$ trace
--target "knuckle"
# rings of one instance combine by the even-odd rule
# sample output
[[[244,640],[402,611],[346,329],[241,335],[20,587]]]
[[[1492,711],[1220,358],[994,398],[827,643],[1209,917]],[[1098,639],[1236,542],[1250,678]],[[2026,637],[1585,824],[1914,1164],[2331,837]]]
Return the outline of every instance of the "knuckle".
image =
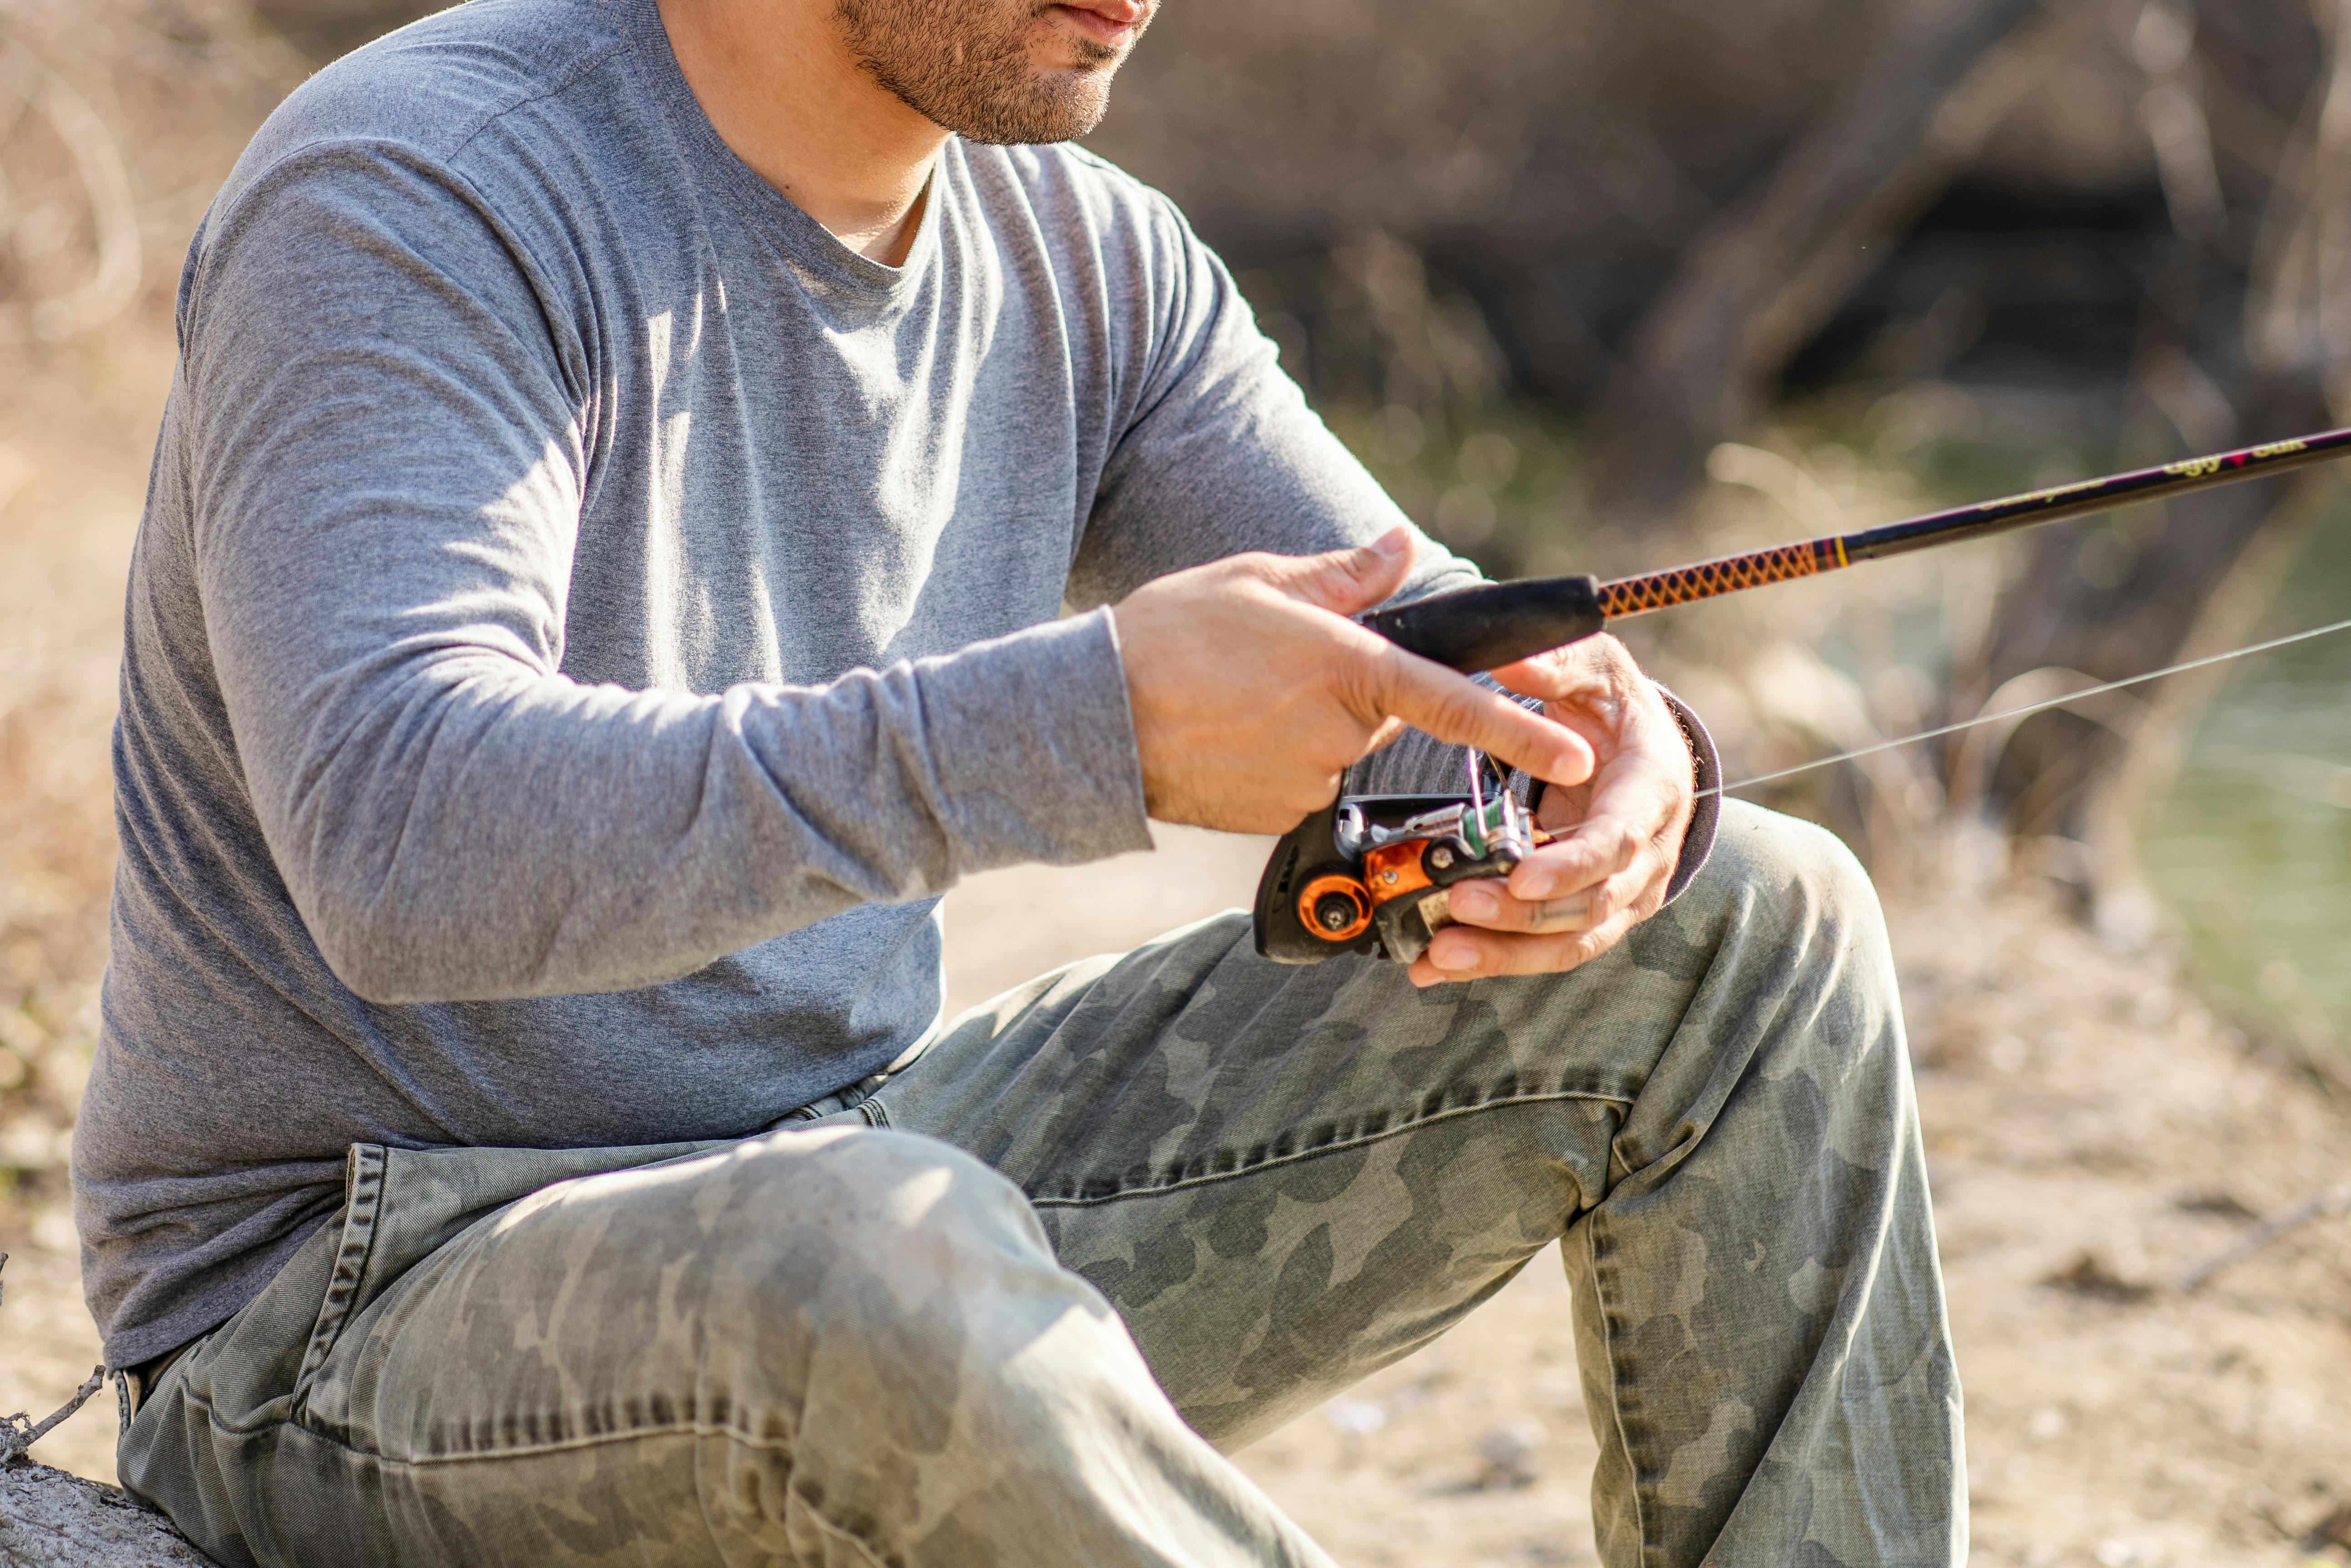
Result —
[[[1463,743],[1489,748],[1493,737],[1480,721],[1484,716],[1476,702],[1453,693],[1446,693],[1438,697],[1434,706],[1434,716],[1450,733]]]
[[[1378,656],[1359,648],[1343,648],[1324,667],[1322,687],[1330,701],[1351,718],[1364,723],[1374,722],[1385,713],[1389,706],[1384,698],[1385,682]]]
[[[1573,968],[1580,960],[1576,957],[1575,937],[1568,935],[1549,938],[1528,956],[1529,961],[1526,972],[1546,974],[1564,973]]]
[[[1358,690],[1377,699],[1385,706],[1392,693],[1404,682],[1403,651],[1395,645],[1367,632],[1348,639],[1344,651],[1336,663],[1336,672]]]
[[[1531,944],[1527,936],[1517,935],[1494,936],[1482,946],[1479,973],[1483,977],[1519,975],[1529,972],[1528,950]]]
[[[1383,652],[1383,671],[1399,694],[1407,694],[1426,719],[1458,727],[1466,718],[1468,707],[1462,688],[1453,685],[1445,676],[1434,675],[1407,663],[1408,656],[1400,648]]]

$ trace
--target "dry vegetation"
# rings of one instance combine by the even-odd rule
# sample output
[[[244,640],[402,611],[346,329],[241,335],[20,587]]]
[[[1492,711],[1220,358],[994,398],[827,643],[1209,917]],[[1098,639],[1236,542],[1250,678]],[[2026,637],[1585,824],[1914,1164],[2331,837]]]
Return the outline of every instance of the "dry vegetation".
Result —
[[[7,0],[0,5],[0,1232],[21,1229],[61,1197],[66,1142],[96,1028],[96,984],[104,962],[106,895],[113,853],[107,752],[123,570],[171,361],[171,303],[179,252],[243,139],[296,76],[297,64],[233,6],[104,5]]]
[[[2351,1239],[2325,1223],[2291,1236],[2191,1293],[2175,1287],[2188,1266],[2351,1169],[2351,1128],[2306,1071],[2261,1056],[2182,990],[2159,959],[2101,946],[1983,818],[1989,757],[1906,753],[1812,779],[1782,799],[1834,821],[1870,855],[1894,904],[1970,1417],[1971,1479],[1983,1560],[2030,1564],[2351,1562],[2351,1440],[2335,1413],[2351,1405]],[[96,1343],[79,1303],[62,1163],[92,1039],[112,845],[107,757],[121,578],[171,357],[171,294],[181,248],[235,149],[302,65],[233,5],[0,0],[0,1249],[16,1252],[0,1332],[0,1410],[49,1408],[89,1371]],[[1546,1259],[1458,1333],[1251,1452],[1249,1468],[1351,1564],[1588,1562],[1588,1437],[1554,1260]],[[1646,632],[1645,650],[1706,713],[1741,769],[1758,772],[1916,727],[1983,668],[2007,558],[1988,554],[1804,588]],[[1433,281],[1416,254],[1372,233],[1332,252],[1410,394],[1339,422],[1425,515],[1466,544],[1573,484],[1573,446],[1556,422],[1497,403],[1508,371],[1470,307]],[[1092,948],[1120,946],[1246,896],[1260,845],[1176,833],[1158,860],[983,878],[953,900],[952,984],[960,1003]],[[1818,428],[1788,427],[1715,453],[1712,488],[1678,546],[1724,548],[1904,511],[1925,497],[1906,476],[1933,439],[2003,417],[1949,386],[1892,391]],[[89,1475],[110,1475],[111,1412],[101,1404],[44,1442],[42,1458]],[[1617,567],[1675,547],[1594,533],[1584,559]]]
[[[0,1325],[0,1410],[48,1411],[81,1380],[96,1357],[95,1336],[79,1304],[65,1171],[71,1126],[95,1036],[113,842],[108,754],[124,570],[172,354],[171,308],[179,256],[222,172],[301,66],[235,5],[0,2],[0,1250],[16,1254],[6,1277],[14,1297]],[[47,1439],[42,1452],[89,1472],[111,1473],[109,1436],[100,1419],[85,1414]]]

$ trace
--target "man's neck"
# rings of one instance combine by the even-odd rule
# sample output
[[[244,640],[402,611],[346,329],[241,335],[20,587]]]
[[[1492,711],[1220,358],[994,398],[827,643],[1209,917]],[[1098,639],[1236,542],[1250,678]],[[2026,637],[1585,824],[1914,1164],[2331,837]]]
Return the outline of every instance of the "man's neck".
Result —
[[[920,221],[927,178],[946,132],[882,87],[860,67],[834,26],[828,0],[658,0],[660,15],[685,78],[717,132],[746,163],[843,243],[873,260],[895,267],[904,261]]]

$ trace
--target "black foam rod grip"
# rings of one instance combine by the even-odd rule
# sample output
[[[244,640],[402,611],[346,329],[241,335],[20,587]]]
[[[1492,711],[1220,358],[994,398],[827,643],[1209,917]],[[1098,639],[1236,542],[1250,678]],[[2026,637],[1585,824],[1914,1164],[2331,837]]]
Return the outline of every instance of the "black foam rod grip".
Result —
[[[1364,617],[1363,623],[1410,652],[1463,673],[1483,672],[1593,635],[1604,628],[1596,580],[1590,576],[1565,576],[1478,586],[1433,596]]]

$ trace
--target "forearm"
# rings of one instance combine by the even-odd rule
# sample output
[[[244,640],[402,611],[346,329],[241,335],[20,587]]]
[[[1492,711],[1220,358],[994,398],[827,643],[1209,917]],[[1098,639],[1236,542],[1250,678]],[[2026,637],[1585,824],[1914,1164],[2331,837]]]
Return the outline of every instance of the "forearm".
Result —
[[[340,978],[383,1003],[481,999],[632,988],[687,974],[721,956],[862,904],[929,897],[973,870],[1025,861],[1073,862],[1148,844],[1118,667],[1106,616],[1051,624],[944,658],[852,673],[823,687],[740,686],[713,697],[591,687],[471,656],[404,671],[331,704],[323,723],[285,728],[320,737],[289,757],[266,747],[251,770],[277,786],[256,794],[275,855],[308,927]]]

